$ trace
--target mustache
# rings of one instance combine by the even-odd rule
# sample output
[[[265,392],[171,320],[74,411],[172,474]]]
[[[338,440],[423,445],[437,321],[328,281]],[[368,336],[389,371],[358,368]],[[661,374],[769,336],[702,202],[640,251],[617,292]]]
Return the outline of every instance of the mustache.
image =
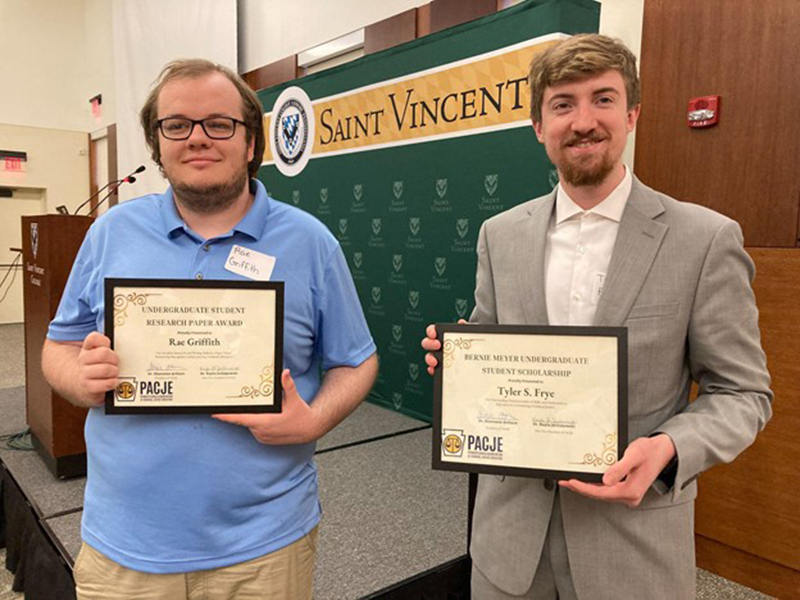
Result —
[[[591,133],[586,135],[574,135],[569,138],[565,141],[563,145],[567,147],[575,145],[586,142],[596,143],[601,141],[606,138],[596,133]]]

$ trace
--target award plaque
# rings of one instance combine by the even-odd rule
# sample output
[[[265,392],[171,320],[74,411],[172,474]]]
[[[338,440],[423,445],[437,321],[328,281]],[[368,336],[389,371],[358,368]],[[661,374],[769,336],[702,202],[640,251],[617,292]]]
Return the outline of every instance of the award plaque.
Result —
[[[281,411],[281,383],[283,336],[283,282],[159,280],[151,279],[105,279],[105,331],[119,360],[119,384],[106,394],[106,414],[200,413],[273,413]]]
[[[505,475],[600,482],[605,471],[621,458],[627,444],[627,328],[437,324],[437,333],[442,345],[435,377],[433,447],[433,468],[438,469]]]

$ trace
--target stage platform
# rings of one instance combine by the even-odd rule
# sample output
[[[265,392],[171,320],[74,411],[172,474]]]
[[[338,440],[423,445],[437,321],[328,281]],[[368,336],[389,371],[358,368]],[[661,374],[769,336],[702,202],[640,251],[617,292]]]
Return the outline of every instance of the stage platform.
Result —
[[[452,579],[466,576],[467,516],[468,475],[431,470],[431,428],[426,423],[365,403],[338,427],[318,442],[317,453],[323,518],[320,531],[314,598],[318,600],[340,600],[365,597],[396,598],[446,598],[453,590]],[[47,586],[42,577],[53,578],[53,590],[66,587],[61,569],[70,577],[70,569],[80,547],[80,524],[85,478],[62,481],[52,476],[36,453],[0,449],[0,459],[15,486],[6,483],[3,494],[14,498],[14,486],[26,500],[10,511],[7,497],[5,517],[12,540],[15,519],[34,523],[57,558],[45,569],[38,571],[30,558],[25,565],[26,597],[34,600]],[[24,387],[0,389],[0,435],[19,432],[25,427]],[[16,563],[15,551],[9,546],[9,559]],[[61,600],[61,596],[49,595],[47,600]],[[31,515],[19,514],[23,505]]]

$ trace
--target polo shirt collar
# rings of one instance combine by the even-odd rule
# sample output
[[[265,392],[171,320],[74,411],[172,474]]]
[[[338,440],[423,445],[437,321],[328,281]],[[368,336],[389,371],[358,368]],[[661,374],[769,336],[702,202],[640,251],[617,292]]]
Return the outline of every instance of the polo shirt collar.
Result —
[[[270,199],[263,185],[259,180],[250,179],[250,191],[254,193],[254,202],[244,217],[233,227],[233,232],[241,233],[253,239],[259,239],[263,234],[270,211]],[[162,197],[160,209],[164,225],[165,234],[172,239],[179,233],[183,232],[194,235],[185,223],[178,212],[175,202],[172,187],[169,187]]]
[[[609,195],[596,206],[586,212],[576,204],[559,183],[556,192],[556,225],[582,213],[598,215],[619,223],[632,188],[632,175],[629,169],[625,165],[625,174],[622,181],[618,185]]]

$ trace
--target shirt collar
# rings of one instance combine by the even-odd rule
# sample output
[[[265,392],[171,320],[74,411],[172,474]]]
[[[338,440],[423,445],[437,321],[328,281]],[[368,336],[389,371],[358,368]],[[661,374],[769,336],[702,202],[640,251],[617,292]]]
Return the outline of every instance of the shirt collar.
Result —
[[[624,178],[609,195],[593,208],[586,211],[576,204],[559,183],[556,190],[556,224],[559,224],[579,214],[595,214],[619,223],[632,187],[632,174],[626,165]]]
[[[233,227],[233,232],[238,232],[254,239],[259,239],[264,231],[271,206],[271,201],[262,183],[256,179],[250,179],[250,191],[254,193],[254,200],[253,204],[243,218]],[[161,211],[166,235],[173,239],[181,231],[193,236],[178,212],[175,202],[172,188],[169,187],[161,199]]]

